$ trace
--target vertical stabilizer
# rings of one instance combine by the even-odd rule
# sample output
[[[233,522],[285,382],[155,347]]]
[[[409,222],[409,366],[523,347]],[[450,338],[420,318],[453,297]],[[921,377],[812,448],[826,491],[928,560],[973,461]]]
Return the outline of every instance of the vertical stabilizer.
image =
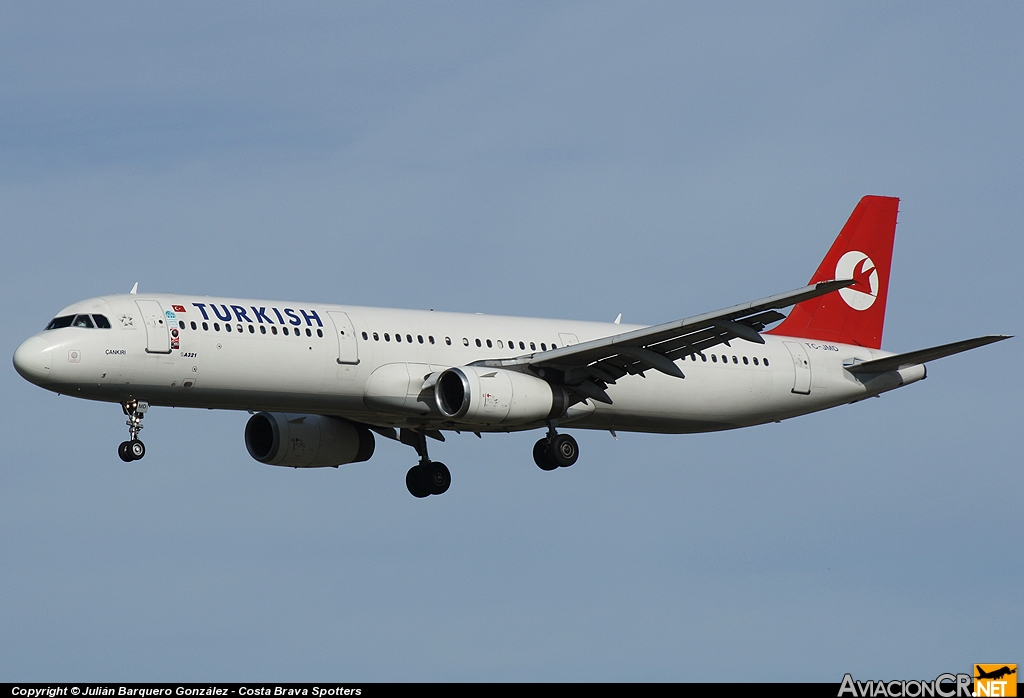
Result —
[[[853,279],[856,283],[844,289],[797,304],[787,318],[768,334],[838,342],[879,349],[881,345],[899,200],[895,197],[865,196],[860,201],[811,279],[809,284],[836,279]]]

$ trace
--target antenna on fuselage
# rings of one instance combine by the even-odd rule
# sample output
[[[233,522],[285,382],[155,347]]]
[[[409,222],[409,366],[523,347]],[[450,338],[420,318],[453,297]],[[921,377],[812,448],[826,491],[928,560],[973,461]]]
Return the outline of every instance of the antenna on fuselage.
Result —
[[[135,282],[130,292],[128,292],[132,295],[136,295],[138,290],[138,282]]]
[[[620,324],[620,322],[622,317],[622,313],[619,313],[615,320],[614,319],[614,324]]]

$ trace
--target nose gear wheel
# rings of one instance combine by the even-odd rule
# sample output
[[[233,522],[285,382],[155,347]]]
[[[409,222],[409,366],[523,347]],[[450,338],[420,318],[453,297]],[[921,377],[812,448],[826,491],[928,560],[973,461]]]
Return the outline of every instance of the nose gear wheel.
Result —
[[[121,443],[118,448],[118,456],[125,462],[130,462],[142,459],[146,452],[145,445],[137,438],[143,428],[142,420],[149,407],[147,402],[133,399],[122,403],[123,413],[129,417],[125,424],[129,427],[129,440]]]

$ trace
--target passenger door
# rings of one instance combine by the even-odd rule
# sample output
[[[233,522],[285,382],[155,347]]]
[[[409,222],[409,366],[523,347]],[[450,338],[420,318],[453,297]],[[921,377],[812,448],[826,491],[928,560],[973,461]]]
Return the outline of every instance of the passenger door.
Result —
[[[801,343],[786,341],[784,343],[792,357],[795,369],[794,385],[791,392],[798,394],[810,394],[811,388],[811,368],[808,356],[805,349]]]
[[[146,352],[156,354],[171,354],[170,330],[160,303],[154,300],[137,300],[136,304],[141,312],[147,335],[147,341]]]

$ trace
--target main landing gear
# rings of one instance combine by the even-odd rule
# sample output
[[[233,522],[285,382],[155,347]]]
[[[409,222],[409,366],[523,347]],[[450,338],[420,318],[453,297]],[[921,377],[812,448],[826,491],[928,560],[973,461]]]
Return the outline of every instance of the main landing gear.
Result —
[[[123,410],[128,419],[126,423],[129,428],[130,439],[120,444],[118,448],[118,455],[125,462],[131,462],[143,458],[146,451],[144,444],[137,438],[143,427],[142,420],[149,407],[148,402],[133,400],[122,403]]]
[[[443,463],[431,461],[428,456],[425,435],[417,431],[403,428],[400,433],[400,441],[407,445],[413,446],[420,457],[420,463],[409,470],[406,477],[407,488],[414,497],[424,498],[430,495],[440,495],[447,491],[451,483],[450,471]]]
[[[573,436],[566,434],[558,434],[555,429],[555,424],[551,423],[546,437],[536,441],[533,451],[534,460],[542,470],[551,471],[561,467],[568,467],[574,465],[579,455],[579,447]]]

